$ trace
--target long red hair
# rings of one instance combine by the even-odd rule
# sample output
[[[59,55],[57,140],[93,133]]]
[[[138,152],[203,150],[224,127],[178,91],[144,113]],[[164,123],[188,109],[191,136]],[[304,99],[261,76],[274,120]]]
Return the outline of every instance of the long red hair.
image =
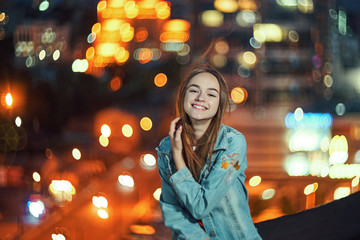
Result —
[[[211,158],[224,115],[229,105],[229,92],[227,84],[222,75],[215,69],[208,65],[201,65],[192,69],[179,87],[177,105],[177,111],[181,117],[181,121],[183,128],[182,135],[183,151],[183,155],[186,164],[196,181],[198,181],[200,172],[206,162],[210,165]],[[202,137],[197,142],[196,140],[190,119],[184,109],[184,101],[187,87],[191,79],[196,75],[202,73],[210,73],[217,78],[220,88],[220,95],[218,111],[212,119],[208,128]],[[195,150],[192,149],[196,146]]]

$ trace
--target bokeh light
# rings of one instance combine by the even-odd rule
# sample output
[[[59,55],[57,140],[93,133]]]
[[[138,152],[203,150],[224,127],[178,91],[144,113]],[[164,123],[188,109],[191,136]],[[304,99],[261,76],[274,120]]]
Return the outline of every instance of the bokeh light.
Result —
[[[66,239],[64,235],[59,233],[60,234],[52,234],[51,236],[52,240],[66,240]]]
[[[41,178],[40,174],[38,172],[34,172],[32,175],[34,181],[36,182],[40,182]]]
[[[140,159],[140,163],[141,163],[143,167],[152,169],[153,168],[156,166],[156,159],[154,155],[150,154],[145,154],[141,155]]]
[[[304,113],[302,109],[303,108],[297,108],[294,112],[294,116],[295,120],[299,122],[303,119]]]
[[[102,135],[99,137],[99,142],[101,146],[106,147],[109,145],[109,139],[106,137]]]
[[[7,93],[5,96],[5,102],[7,107],[11,107],[13,103],[13,98],[11,93]]]
[[[105,196],[99,195],[97,196],[93,196],[92,198],[92,202],[95,207],[100,208],[107,208],[108,206],[108,201]]]
[[[124,172],[124,173],[118,176],[118,181],[121,185],[129,188],[133,188],[134,186],[134,180],[130,174],[126,172]]]
[[[123,135],[126,137],[131,137],[133,133],[133,129],[129,124],[125,124],[124,126],[123,124],[122,131]]]
[[[108,126],[110,125],[104,124],[101,126],[101,131],[102,135],[108,138],[109,136],[110,138],[111,132],[111,128]]]
[[[154,79],[154,83],[157,87],[161,87],[165,86],[167,82],[167,78],[166,74],[162,73],[160,73],[156,75]]]
[[[22,119],[20,117],[16,117],[15,122],[15,123],[17,127],[21,127],[22,123]]]
[[[222,25],[224,20],[224,15],[220,11],[214,10],[205,10],[201,15],[201,20],[204,26],[211,27],[218,27]]]
[[[160,200],[161,192],[161,188],[157,188],[154,192],[153,195],[154,199],[158,201]]]
[[[264,190],[261,196],[261,199],[264,200],[268,200],[274,197],[276,192],[275,189],[271,188],[269,189]]]
[[[151,130],[152,126],[152,120],[148,117],[144,117],[140,120],[140,124],[141,128],[145,131],[147,131]]]
[[[350,187],[338,187],[334,192],[334,200],[340,199],[346,197],[350,195],[351,191],[350,192]]]
[[[28,208],[31,215],[37,218],[38,218],[42,215],[43,215],[45,211],[45,207],[42,201],[38,200],[36,201],[29,201],[28,204]]]
[[[253,187],[258,186],[261,182],[261,177],[259,176],[252,176],[254,177],[250,178],[249,183],[249,185]]]
[[[109,87],[110,91],[114,92],[119,90],[121,88],[122,84],[122,79],[120,77],[116,76],[117,77],[113,77],[110,82],[109,85]]]
[[[318,183],[315,182],[315,183],[307,185],[304,189],[304,194],[307,195],[308,195],[315,192],[318,188]]]
[[[72,156],[75,158],[73,159],[80,160],[81,156],[81,153],[79,149],[75,148],[72,150]]]
[[[239,8],[238,4],[236,0],[215,0],[214,3],[214,7],[218,10],[223,12],[228,13],[236,12]]]
[[[109,215],[107,211],[103,209],[99,209],[97,212],[98,216],[102,219],[108,219],[109,217]]]
[[[231,98],[233,101],[233,102],[238,104],[241,103],[245,102],[247,99],[248,94],[245,88],[237,87],[236,87],[231,90]]]

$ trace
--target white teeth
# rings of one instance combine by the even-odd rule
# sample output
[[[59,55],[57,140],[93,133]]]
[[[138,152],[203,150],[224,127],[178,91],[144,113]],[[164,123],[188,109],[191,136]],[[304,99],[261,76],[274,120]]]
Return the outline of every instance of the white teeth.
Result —
[[[198,105],[194,105],[192,106],[198,109],[206,110],[206,108]]]

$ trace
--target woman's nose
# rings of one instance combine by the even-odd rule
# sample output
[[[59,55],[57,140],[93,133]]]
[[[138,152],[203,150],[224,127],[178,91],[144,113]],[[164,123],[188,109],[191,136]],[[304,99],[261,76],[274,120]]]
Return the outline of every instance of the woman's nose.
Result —
[[[195,100],[198,101],[204,101],[204,98],[202,93],[201,92],[196,96]]]

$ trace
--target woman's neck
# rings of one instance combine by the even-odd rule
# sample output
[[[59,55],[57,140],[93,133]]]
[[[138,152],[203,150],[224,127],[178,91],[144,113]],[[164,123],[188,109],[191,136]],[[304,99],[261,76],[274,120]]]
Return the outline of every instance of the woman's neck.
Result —
[[[195,139],[197,141],[203,136],[210,124],[211,120],[205,121],[207,122],[201,121],[197,122],[197,121],[192,122],[192,126],[194,131]]]

